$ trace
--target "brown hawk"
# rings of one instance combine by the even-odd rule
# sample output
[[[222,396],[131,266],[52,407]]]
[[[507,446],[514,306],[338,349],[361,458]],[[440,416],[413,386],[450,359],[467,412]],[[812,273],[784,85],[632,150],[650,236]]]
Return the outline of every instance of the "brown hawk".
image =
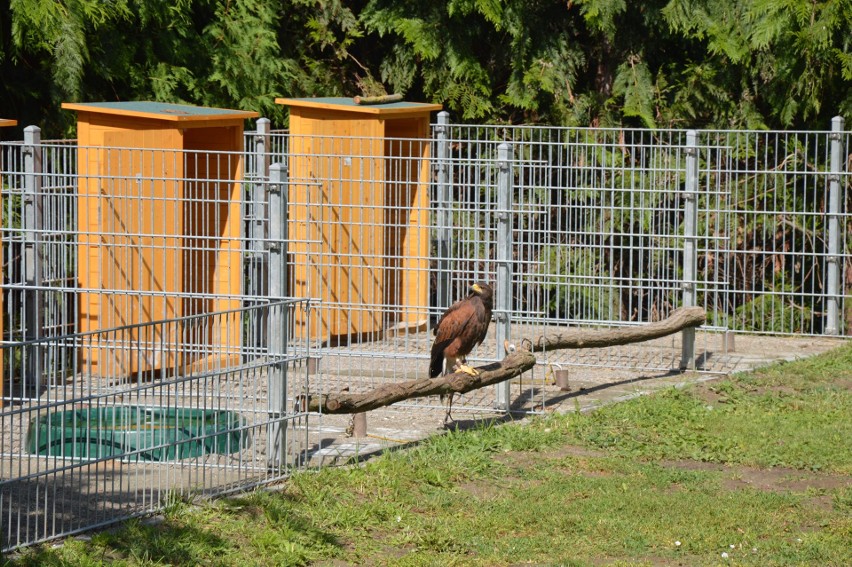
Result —
[[[487,333],[491,318],[493,303],[493,290],[490,285],[483,283],[475,283],[470,288],[470,295],[450,306],[440,319],[434,329],[435,338],[431,351],[429,374],[432,379],[441,375],[446,359],[446,374],[457,371],[467,373],[475,377],[479,372],[475,369],[466,365],[466,356],[483,341]],[[445,422],[450,418],[452,394],[450,394]]]

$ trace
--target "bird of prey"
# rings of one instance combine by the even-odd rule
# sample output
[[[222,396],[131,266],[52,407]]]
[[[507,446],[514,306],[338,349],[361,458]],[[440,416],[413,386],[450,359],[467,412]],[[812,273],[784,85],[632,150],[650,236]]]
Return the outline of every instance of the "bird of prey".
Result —
[[[434,329],[435,339],[432,347],[429,371],[430,379],[441,375],[446,359],[446,374],[453,372],[465,372],[475,377],[479,372],[475,369],[466,365],[466,356],[479,344],[484,340],[490,323],[493,303],[493,290],[490,285],[483,283],[475,283],[470,288],[470,294],[465,298],[451,305],[442,316]],[[452,392],[448,402],[445,423],[451,418]]]

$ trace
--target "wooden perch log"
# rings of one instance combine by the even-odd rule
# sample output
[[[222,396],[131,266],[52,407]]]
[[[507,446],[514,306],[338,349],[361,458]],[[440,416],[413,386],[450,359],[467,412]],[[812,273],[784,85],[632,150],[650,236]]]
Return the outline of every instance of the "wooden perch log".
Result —
[[[570,329],[547,336],[540,336],[532,345],[531,351],[547,351],[563,349],[598,348],[646,341],[670,335],[687,328],[700,326],[706,321],[706,315],[703,309],[699,307],[684,307],[676,310],[666,319],[640,326],[609,329]]]
[[[368,105],[385,104],[402,101],[402,94],[388,94],[390,95],[372,96],[355,96],[353,99],[354,103],[360,105]]]
[[[408,399],[451,393],[464,393],[511,379],[533,368],[536,363],[535,355],[524,347],[509,353],[501,362],[478,367],[480,374],[475,377],[465,373],[456,373],[436,378],[423,378],[382,386],[368,393],[341,392],[307,398],[306,411],[332,414],[351,414],[369,411]],[[676,309],[668,319],[641,326],[599,330],[573,329],[548,336],[540,336],[532,346],[537,351],[544,351],[562,349],[595,348],[620,345],[649,340],[669,335],[687,328],[702,325],[705,320],[705,311],[698,307]],[[306,402],[303,397],[298,403]]]
[[[464,393],[513,378],[534,367],[536,362],[535,356],[527,350],[518,350],[509,354],[500,362],[478,367],[479,373],[476,377],[460,372],[435,378],[423,378],[382,386],[368,393],[358,394],[344,392],[308,398],[307,411],[335,414],[359,413],[386,406],[402,400],[449,393]]]

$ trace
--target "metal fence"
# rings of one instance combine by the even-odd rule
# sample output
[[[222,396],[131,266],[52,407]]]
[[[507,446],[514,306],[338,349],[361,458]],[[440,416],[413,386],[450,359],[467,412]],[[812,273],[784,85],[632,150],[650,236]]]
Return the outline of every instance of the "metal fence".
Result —
[[[763,132],[544,128],[438,125],[436,225],[441,272],[452,297],[470,274],[492,279],[512,292],[504,300],[509,312],[506,334],[533,335],[552,325],[623,325],[658,320],[680,305],[702,305],[709,316],[705,330],[776,335],[849,335],[851,305],[845,301],[852,271],[848,233],[850,226],[850,134],[837,117],[829,130],[814,132]],[[643,366],[638,350],[612,349],[565,352],[547,359],[565,364]],[[681,346],[645,354],[647,365],[662,368],[689,364],[696,348],[688,331]]]
[[[496,283],[495,323],[486,342],[470,356],[474,364],[502,358],[505,339],[514,343],[562,328],[637,325],[661,319],[682,305],[701,305],[709,315],[703,329],[642,345],[536,354],[541,364],[519,380],[459,397],[456,409],[536,410],[561,393],[551,386],[554,372],[561,368],[669,370],[694,365],[705,371],[727,371],[724,357],[702,358],[714,333],[848,336],[852,307],[845,299],[852,271],[849,241],[850,135],[838,118],[827,132],[746,132],[453,125],[441,112],[430,139],[290,136],[261,119],[240,152],[78,147],[73,141],[40,141],[37,128],[27,128],[23,142],[0,145],[2,185],[3,313],[2,505],[5,549],[150,511],[185,490],[220,491],[268,481],[309,460],[321,420],[298,411],[296,396],[347,389],[352,392],[426,375],[434,321],[475,280]],[[149,418],[166,421],[185,410],[202,411],[201,423],[230,423],[218,411],[240,414],[227,434],[206,431],[199,437],[237,451],[177,458],[199,435],[115,455],[37,455],[27,449],[29,431],[50,431],[54,413],[103,420],[140,418],[142,406],[170,409]],[[269,430],[275,423],[292,431],[281,467],[268,465]],[[65,490],[104,498],[75,520]],[[269,326],[270,310],[286,309],[286,335]],[[270,379],[283,365],[291,379],[286,390],[270,386]],[[437,399],[408,401],[412,408],[435,408]],[[229,439],[250,431],[250,447]],[[270,410],[270,387],[279,405]],[[193,471],[189,481],[173,471]]]
[[[842,305],[847,281],[839,276],[848,264],[849,134],[837,118],[831,132],[757,132],[576,129],[464,126],[446,126],[448,179],[437,207],[455,217],[437,224],[450,227],[443,240],[452,243],[445,264],[458,266],[451,274],[478,273],[494,277],[495,220],[483,216],[497,208],[496,167],[499,143],[505,143],[512,154],[511,198],[514,320],[577,324],[655,321],[683,302],[682,292],[694,289],[691,300],[707,309],[712,325],[740,332],[845,335],[848,326]],[[485,227],[493,232],[463,229]]]
[[[665,341],[628,347],[543,353],[525,385],[469,394],[460,401],[460,407],[508,408],[527,386],[547,384],[554,369],[570,366],[668,370],[695,365],[706,371],[729,371],[713,333],[846,336],[850,314],[845,299],[850,270],[849,225],[850,135],[839,118],[825,131],[805,132],[644,130],[453,125],[441,112],[428,154],[408,148],[380,161],[364,157],[373,139],[313,139],[311,149],[283,133],[270,133],[281,153],[269,159],[291,162],[289,186],[291,264],[303,277],[301,293],[322,298],[325,311],[336,322],[315,326],[322,344],[322,371],[331,384],[356,389],[423,375],[430,342],[429,328],[446,306],[463,295],[471,280],[496,282],[495,325],[487,344],[476,351],[472,360],[483,362],[502,358],[503,340],[534,337],[564,326],[631,326],[661,319],[681,305],[700,305],[708,312],[708,323],[697,338],[691,330]],[[428,226],[428,246],[416,229],[416,248],[398,236],[416,218],[416,227]],[[418,201],[424,159],[429,162],[429,203]],[[378,171],[393,181],[387,194],[376,193]],[[414,140],[390,140],[390,145],[413,146]],[[407,203],[405,219],[399,214],[399,202]],[[533,388],[543,404],[547,391]],[[714,361],[696,355],[715,351]]]
[[[29,127],[22,142],[0,146],[2,201],[3,346],[0,361],[0,513],[4,551],[159,510],[176,498],[238,490],[278,480],[308,463],[319,445],[317,424],[293,402],[308,392],[309,334],[295,332],[296,322],[310,320],[308,299],[286,299],[283,206],[280,187],[269,187],[268,178],[243,181],[245,153],[125,147],[83,147],[71,142],[40,141],[38,128]],[[248,243],[250,215],[261,215],[264,226],[262,246]],[[263,193],[265,206],[252,209],[244,194]]]

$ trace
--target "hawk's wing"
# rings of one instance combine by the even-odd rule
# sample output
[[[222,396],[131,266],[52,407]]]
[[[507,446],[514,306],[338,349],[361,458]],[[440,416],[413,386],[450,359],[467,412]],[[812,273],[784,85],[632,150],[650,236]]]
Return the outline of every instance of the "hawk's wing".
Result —
[[[452,305],[442,316],[438,322],[434,330],[435,337],[435,343],[447,343],[462,335],[464,331],[472,322],[476,320],[476,310],[472,301],[466,299]]]

